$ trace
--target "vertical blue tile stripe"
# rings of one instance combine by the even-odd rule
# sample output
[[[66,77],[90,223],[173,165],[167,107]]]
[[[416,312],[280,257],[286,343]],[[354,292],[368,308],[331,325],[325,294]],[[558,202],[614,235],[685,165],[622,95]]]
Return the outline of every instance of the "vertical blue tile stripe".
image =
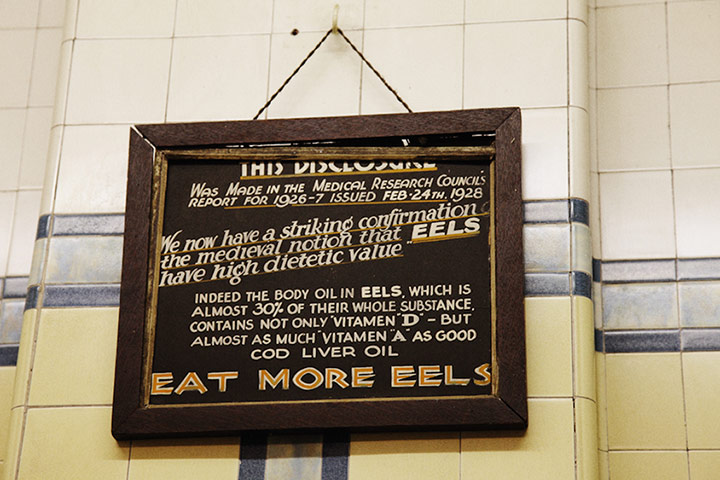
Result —
[[[33,286],[28,289],[25,304],[25,310],[37,308],[37,304],[39,295],[39,286]]]
[[[600,330],[596,329],[594,331],[594,335],[595,351],[601,353],[605,351],[604,342],[604,332]]]
[[[570,221],[584,224],[589,226],[589,207],[588,202],[582,199],[576,198],[569,199]]]
[[[592,279],[590,275],[584,272],[576,271],[572,271],[573,291],[573,295],[586,297],[592,300]]]
[[[267,452],[267,434],[248,433],[241,436],[241,450],[238,480],[264,480],[265,474],[265,467]]]
[[[329,433],[324,436],[323,445],[323,452],[321,480],[347,480],[348,476],[348,463],[350,443],[350,439],[349,434],[340,432],[338,433]]]
[[[18,345],[0,345],[0,366],[14,366],[17,364],[17,360],[19,347]]]
[[[42,215],[39,219],[37,228],[36,239],[47,238],[49,233],[50,227],[51,215]]]

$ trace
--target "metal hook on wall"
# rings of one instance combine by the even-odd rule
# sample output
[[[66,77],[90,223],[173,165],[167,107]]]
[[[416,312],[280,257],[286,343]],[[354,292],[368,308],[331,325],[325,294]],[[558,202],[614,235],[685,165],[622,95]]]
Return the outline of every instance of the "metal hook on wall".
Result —
[[[338,34],[338,20],[339,8],[339,4],[335,4],[333,9],[332,24],[332,33],[334,34]]]

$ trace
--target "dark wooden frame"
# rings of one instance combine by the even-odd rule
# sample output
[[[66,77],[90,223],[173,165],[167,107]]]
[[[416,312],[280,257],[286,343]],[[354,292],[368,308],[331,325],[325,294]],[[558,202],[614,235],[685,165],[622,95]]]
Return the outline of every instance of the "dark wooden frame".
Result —
[[[527,428],[527,412],[524,325],[524,272],[522,240],[521,157],[521,116],[518,107],[460,111],[344,117],[174,124],[139,125],[131,129],[121,298],[112,423],[112,435],[119,439],[179,436],[236,434],[241,431],[285,430],[290,431],[341,429],[353,430],[482,429]],[[153,167],[158,150],[219,147],[228,145],[344,140],[427,135],[477,133],[494,133],[495,154],[496,336],[494,373],[497,377],[496,393],[491,396],[440,399],[376,400],[372,402],[307,402],[150,408],[143,404],[143,360],[147,295],[148,261],[151,232]]]

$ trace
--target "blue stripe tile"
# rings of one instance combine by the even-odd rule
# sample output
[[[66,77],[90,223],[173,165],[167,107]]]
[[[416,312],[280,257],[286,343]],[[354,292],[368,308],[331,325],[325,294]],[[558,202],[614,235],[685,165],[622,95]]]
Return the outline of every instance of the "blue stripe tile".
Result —
[[[703,259],[678,259],[678,280],[707,280],[720,279],[720,259],[716,258],[707,258]]]
[[[27,293],[28,277],[24,276],[25,277],[8,277],[5,279],[3,291],[2,298],[25,298]]]
[[[43,307],[86,307],[119,306],[120,284],[100,284],[98,285],[47,285],[44,292]]]
[[[720,351],[720,329],[687,329],[682,331],[682,347],[683,351]]]
[[[602,280],[602,261],[594,258],[592,259],[593,277],[593,278],[595,282],[601,282]]]
[[[39,286],[33,286],[28,289],[25,304],[25,310],[37,308],[37,304],[39,296]]]
[[[676,352],[680,351],[680,334],[679,330],[640,330],[636,331],[620,331],[610,332],[606,331],[604,336],[606,353],[630,353],[653,352]]]
[[[568,200],[554,200],[552,201],[533,201],[525,202],[524,207],[524,223],[569,223],[569,217]]]
[[[321,480],[347,480],[348,476],[348,463],[350,443],[350,438],[349,434],[343,433],[329,433],[324,435],[323,448],[322,471]]]
[[[662,282],[675,281],[676,275],[675,259],[664,259],[662,260],[630,261],[616,261],[602,262],[602,271],[601,275],[603,283],[627,283],[650,282]]]
[[[592,279],[590,275],[584,272],[576,271],[572,273],[573,291],[573,295],[586,297],[592,300]]]
[[[50,229],[50,223],[52,218],[51,215],[43,215],[39,218],[38,225],[36,235],[36,239],[44,238],[48,237]]]
[[[594,332],[594,337],[595,351],[598,352],[604,352],[604,332],[601,330],[595,329]]]
[[[570,273],[529,273],[525,275],[525,296],[565,296],[570,295]]]
[[[249,433],[243,435],[241,439],[241,455],[238,480],[264,480],[265,474],[265,467],[267,451],[267,436],[264,434],[255,434]]]
[[[589,226],[589,204],[585,200],[577,198],[573,198],[569,200],[570,221],[584,224]]]
[[[97,215],[59,215],[55,216],[53,226],[53,235],[121,235],[124,231],[124,214],[99,214]]]
[[[2,345],[0,348],[0,366],[15,366],[17,363],[17,359],[19,347],[18,345]]]

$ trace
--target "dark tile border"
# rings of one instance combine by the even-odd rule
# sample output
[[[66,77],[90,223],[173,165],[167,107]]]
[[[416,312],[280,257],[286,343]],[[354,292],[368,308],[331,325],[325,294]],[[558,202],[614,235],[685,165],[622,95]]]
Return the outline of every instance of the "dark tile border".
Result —
[[[538,223],[566,223],[575,222],[584,224],[589,226],[589,205],[584,199],[572,198],[570,199],[549,200],[535,201],[532,200],[524,202],[524,222],[529,224]]]
[[[677,280],[705,280],[720,279],[720,258],[700,258],[696,259],[678,259],[677,270]]]
[[[52,230],[52,234],[57,236],[72,235],[122,235],[124,232],[124,214],[96,214],[92,215],[55,215]]]
[[[679,352],[681,348],[680,334],[680,330],[632,330],[630,331],[608,331],[604,332],[604,341],[605,353],[638,353],[661,352]]]
[[[42,306],[50,308],[55,307],[101,307],[106,306],[110,307],[119,306],[120,284],[87,284],[85,285],[45,285],[44,295]]]
[[[681,332],[682,348],[683,351],[697,352],[698,351],[720,351],[720,328],[716,329],[685,329]]]
[[[592,278],[588,273],[577,271],[571,272],[543,273],[525,273],[525,297],[558,296],[570,296],[568,295],[582,296],[592,299]]]
[[[0,367],[5,366],[14,366],[17,364],[17,360],[19,347],[18,345],[0,345]]]
[[[240,459],[240,463],[238,476],[238,480],[264,480],[265,476],[265,467],[267,452],[267,434],[248,433],[241,436]]]
[[[0,289],[2,292],[1,298],[6,299],[10,298],[21,299],[26,297],[29,278],[28,276],[8,277],[0,280]],[[4,288],[3,285],[3,280],[4,280]]]
[[[50,228],[51,226],[52,216],[48,214],[39,217],[37,230],[36,235],[36,239],[45,238],[49,236]]]
[[[350,442],[350,434],[338,432],[340,433],[331,433],[325,434],[323,440],[321,480],[346,480],[348,477],[348,465]]]
[[[665,259],[661,260],[615,261],[607,261],[601,262],[601,277],[603,283],[631,283],[662,282],[675,281],[676,277],[676,267],[674,259]]]
[[[37,286],[32,286],[27,290],[27,294],[25,304],[25,310],[37,308],[37,306],[39,295],[39,286],[35,285]]]

